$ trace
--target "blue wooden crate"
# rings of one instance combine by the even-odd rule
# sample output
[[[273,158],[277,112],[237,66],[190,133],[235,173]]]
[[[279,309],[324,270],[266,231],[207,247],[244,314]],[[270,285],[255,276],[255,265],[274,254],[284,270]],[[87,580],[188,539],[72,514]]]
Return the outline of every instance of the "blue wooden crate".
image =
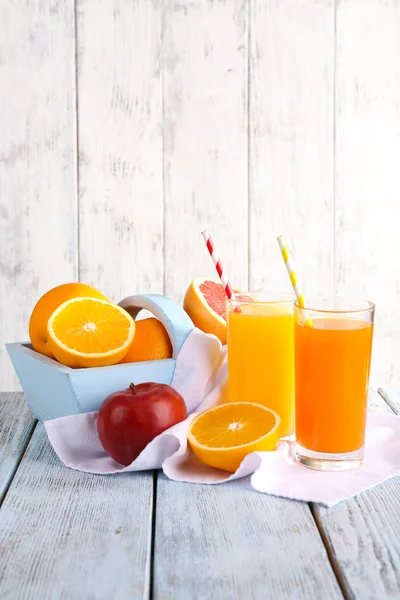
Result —
[[[80,369],[72,369],[34,351],[30,342],[6,344],[7,350],[28,403],[35,417],[43,421],[69,415],[98,410],[105,397],[115,391],[127,388],[132,381],[136,384],[148,381],[170,384],[173,376],[177,356],[184,342],[194,326],[186,312],[177,304],[170,299],[160,295],[151,294],[131,296],[126,298],[119,303],[135,318],[142,308],[148,310],[163,323],[171,339],[173,354],[172,359],[112,365],[114,366]]]

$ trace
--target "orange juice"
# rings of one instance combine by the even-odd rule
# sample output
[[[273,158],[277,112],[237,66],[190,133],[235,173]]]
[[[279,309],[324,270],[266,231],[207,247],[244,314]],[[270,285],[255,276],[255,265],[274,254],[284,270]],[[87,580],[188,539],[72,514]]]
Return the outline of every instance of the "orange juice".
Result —
[[[233,304],[227,312],[228,342],[228,360],[229,378],[228,397],[229,401],[244,401],[262,404],[278,413],[281,418],[281,435],[286,436],[294,432],[294,331],[293,302],[267,302],[239,303],[240,311],[234,309]]]
[[[373,331],[373,326],[370,322],[349,318],[312,316],[312,328],[296,322],[295,328],[296,386],[296,441],[304,448],[314,452],[331,453],[342,453],[353,452],[363,447],[364,442],[367,406],[367,398]]]

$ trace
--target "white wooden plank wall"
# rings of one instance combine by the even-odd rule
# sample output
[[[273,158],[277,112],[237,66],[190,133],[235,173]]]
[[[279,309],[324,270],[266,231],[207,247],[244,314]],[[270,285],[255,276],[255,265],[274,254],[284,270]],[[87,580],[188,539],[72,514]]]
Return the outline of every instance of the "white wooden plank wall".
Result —
[[[182,299],[188,285],[194,277],[213,273],[213,268],[200,233],[202,228],[210,228],[228,273],[238,286],[248,287],[248,181],[247,177],[248,51],[248,3],[244,0],[208,1],[168,0],[165,5],[163,45],[164,53],[164,161],[165,233],[165,292],[178,300]]]
[[[400,0],[88,0],[82,1],[2,0],[0,14],[0,343],[26,339],[29,314],[35,300],[51,286],[78,278],[100,288],[114,301],[132,292],[164,292],[180,301],[191,278],[214,272],[203,246],[199,230],[210,227],[232,280],[242,287],[289,288],[274,237],[283,230],[292,244],[308,293],[366,296],[378,304],[372,384],[399,385],[400,379],[400,272],[389,262],[400,254]],[[18,386],[2,344],[0,351],[0,390],[13,390]]]
[[[335,222],[336,238],[336,257],[335,274],[337,293],[341,295],[360,295],[375,301],[377,307],[372,377],[374,385],[383,381],[400,382],[400,269],[397,265],[400,254],[400,2],[396,0],[347,0],[338,2],[336,24],[336,160],[335,170],[336,206]]]
[[[75,71],[74,60],[74,20],[73,3],[61,1],[41,2],[37,0],[2,0],[0,6],[0,390],[20,389],[4,347],[5,342],[28,339],[27,330],[31,308],[40,295],[52,286],[78,278],[76,154]]]
[[[291,0],[253,0],[250,5],[250,166],[249,173],[250,195],[250,285],[253,289],[270,287],[291,291],[290,282],[282,262],[276,236],[283,232],[291,245],[308,294],[331,294],[333,290],[333,232],[333,115],[334,47],[334,0],[310,0],[298,2]]]
[[[88,0],[77,3],[79,147],[80,278],[99,288],[111,299],[117,302],[127,295],[144,290],[151,292],[162,292],[163,270],[163,243],[162,90],[161,50],[162,2],[150,2],[146,0],[121,0],[115,1]]]

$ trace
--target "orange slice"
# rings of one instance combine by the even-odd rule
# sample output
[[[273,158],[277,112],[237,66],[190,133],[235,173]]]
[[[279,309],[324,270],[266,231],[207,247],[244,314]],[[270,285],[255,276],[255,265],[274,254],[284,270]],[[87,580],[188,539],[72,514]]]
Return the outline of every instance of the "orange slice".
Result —
[[[208,278],[201,277],[193,280],[186,292],[183,303],[183,307],[197,327],[206,333],[210,333],[216,335],[224,345],[226,342],[226,297],[223,285],[218,281]],[[237,298],[241,300],[254,301],[251,297],[238,293]],[[240,291],[234,288],[235,293]]]
[[[131,316],[121,307],[100,299],[84,297],[69,300],[60,305],[49,318],[47,326],[48,341],[53,354],[59,362],[67,366],[76,368],[105,366],[118,363],[128,351],[134,338],[135,330],[135,323]]]
[[[205,464],[223,470],[233,472],[237,470],[245,456],[255,451],[270,451],[275,449],[280,437],[280,418],[277,413],[259,404],[242,402],[230,402],[219,405],[204,412],[195,417],[191,424],[188,435],[188,441],[195,455]]]

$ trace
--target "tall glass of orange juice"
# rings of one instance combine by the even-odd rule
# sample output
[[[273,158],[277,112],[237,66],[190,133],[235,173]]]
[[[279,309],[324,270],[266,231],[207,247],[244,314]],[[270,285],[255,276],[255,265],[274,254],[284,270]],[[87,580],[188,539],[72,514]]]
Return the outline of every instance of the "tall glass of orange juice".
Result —
[[[278,413],[281,419],[281,435],[285,436],[294,433],[294,318],[293,314],[294,296],[287,294],[274,295],[264,292],[245,293],[246,300],[240,301],[227,300],[227,332],[229,380],[228,387],[228,401],[252,402],[264,405]]]
[[[333,308],[321,301],[315,303],[309,302],[305,309],[295,303],[295,355],[297,460],[309,467],[321,470],[344,470],[358,466],[363,460],[367,407],[367,401],[372,344],[375,305],[367,301],[338,299]]]

